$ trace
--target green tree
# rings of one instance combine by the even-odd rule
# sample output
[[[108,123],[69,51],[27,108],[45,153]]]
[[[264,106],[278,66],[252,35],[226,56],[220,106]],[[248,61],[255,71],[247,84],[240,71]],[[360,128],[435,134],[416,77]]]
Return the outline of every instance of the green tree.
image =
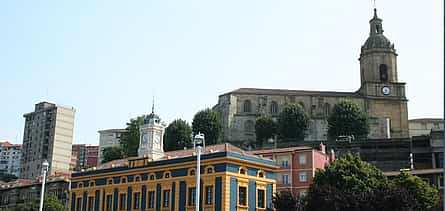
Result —
[[[217,112],[207,108],[196,113],[193,119],[192,125],[192,129],[195,134],[199,132],[203,133],[205,135],[205,139],[206,145],[210,145],[218,143],[218,139],[222,130],[222,127],[221,122],[219,116]]]
[[[296,140],[300,140],[304,139],[305,132],[308,128],[309,124],[309,116],[305,113],[304,109],[301,105],[297,104],[290,104],[286,105],[280,113],[278,119],[278,132],[281,138],[285,139]]]
[[[131,157],[138,156],[138,152],[140,137],[140,126],[144,123],[145,115],[143,115],[138,117],[130,119],[130,121],[126,124],[127,126],[126,128],[127,132],[123,134],[121,138],[120,143],[121,146],[123,151],[124,157]]]
[[[63,211],[67,210],[62,202],[52,195],[45,195],[44,200],[44,206],[43,210],[48,211]],[[39,210],[39,206],[40,202],[39,199],[36,199],[31,202],[25,203],[26,204],[21,204],[10,210],[17,211],[34,211]]]
[[[273,120],[271,116],[267,115],[262,115],[256,118],[255,129],[256,139],[259,146],[263,146],[262,145],[267,139],[271,138],[275,135],[277,134],[277,127],[278,129],[277,123]]]
[[[193,146],[192,140],[191,137],[192,130],[190,126],[185,120],[178,119],[171,122],[167,128],[166,127],[164,142],[164,147],[165,151],[169,151],[182,149],[185,147],[189,148]]]
[[[351,135],[357,138],[366,138],[369,132],[369,125],[368,118],[365,112],[363,112],[359,106],[350,101],[342,101],[335,105],[331,114],[328,119],[328,134],[329,138],[334,139],[340,136],[349,136]]]
[[[273,197],[272,201],[277,211],[298,211],[303,210],[303,200],[300,199],[294,196],[290,190],[286,190],[284,191],[276,192],[274,196]]]
[[[419,204],[421,210],[431,210],[437,206],[439,202],[439,197],[438,190],[430,185],[430,184],[424,181],[419,177],[411,175],[404,171],[402,171],[400,175],[396,176],[395,178],[391,180],[391,184],[399,188],[405,189],[409,192],[415,195],[415,199]]]
[[[5,173],[0,173],[0,181],[8,182],[16,180],[18,178],[14,175]]]
[[[124,153],[121,146],[113,146],[111,147],[107,147],[103,149],[103,156],[102,163],[104,163],[115,160],[121,159],[124,157]]]

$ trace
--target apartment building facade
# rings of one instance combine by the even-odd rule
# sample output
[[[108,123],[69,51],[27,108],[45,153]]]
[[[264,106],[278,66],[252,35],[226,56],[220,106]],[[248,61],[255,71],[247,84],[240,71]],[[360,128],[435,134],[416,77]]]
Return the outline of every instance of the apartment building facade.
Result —
[[[52,175],[67,173],[70,169],[71,155],[73,136],[75,109],[72,107],[65,107],[47,102],[40,102],[35,105],[35,110],[32,112],[24,114],[25,122],[22,151],[20,174],[20,178],[33,179],[41,175],[41,165],[45,159],[49,162],[50,166],[48,173]]]
[[[22,145],[20,144],[12,144],[7,141],[3,141],[5,142],[0,142],[0,173],[9,174],[10,174],[14,175],[18,177],[20,172],[20,167],[21,151]]]
[[[97,165],[98,155],[98,151],[99,147],[98,145],[78,144],[73,144],[72,147],[72,153],[71,158],[74,159],[73,164],[74,164],[71,169],[75,171],[79,171],[82,169],[93,167]]]
[[[97,165],[101,164],[103,157],[103,149],[108,147],[117,146],[121,143],[120,142],[122,135],[126,133],[128,131],[125,129],[109,129],[105,130],[98,131],[99,135],[100,133],[99,141],[98,156],[97,161]]]
[[[327,154],[325,145],[321,144],[318,149],[306,146],[283,148],[264,150],[257,150],[248,152],[256,155],[260,155],[267,158],[273,159],[279,167],[279,169],[275,170],[277,183],[276,186],[276,191],[278,192],[286,190],[291,190],[294,196],[301,196],[307,193],[315,175],[316,169],[324,169],[325,165],[335,160],[335,155],[334,150]]]

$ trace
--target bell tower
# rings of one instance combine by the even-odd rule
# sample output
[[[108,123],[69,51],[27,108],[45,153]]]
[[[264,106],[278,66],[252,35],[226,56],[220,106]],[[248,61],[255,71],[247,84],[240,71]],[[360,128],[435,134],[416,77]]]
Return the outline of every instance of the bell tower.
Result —
[[[371,118],[374,130],[370,133],[381,134],[386,134],[381,138],[403,138],[408,137],[408,121],[407,100],[405,94],[405,83],[398,82],[397,58],[397,54],[393,44],[384,36],[383,31],[382,20],[377,15],[377,9],[374,8],[374,13],[373,18],[369,21],[370,27],[369,37],[362,46],[359,60],[360,64],[361,87],[358,92],[365,100],[365,109]]]
[[[405,98],[405,94],[404,83],[398,83],[397,62],[397,55],[394,46],[383,34],[384,30],[383,31],[382,20],[377,15],[377,11],[375,8],[373,18],[369,21],[370,25],[370,31],[369,36],[364,44],[361,48],[360,59],[359,57],[360,65],[361,84],[360,93],[364,95],[387,97],[396,97]]]

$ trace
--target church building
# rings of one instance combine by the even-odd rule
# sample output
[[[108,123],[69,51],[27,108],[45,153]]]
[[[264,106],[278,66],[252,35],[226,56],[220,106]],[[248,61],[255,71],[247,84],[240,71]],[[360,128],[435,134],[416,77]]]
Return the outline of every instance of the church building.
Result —
[[[196,188],[199,188],[200,210],[207,211],[239,210],[248,211],[265,210],[272,207],[272,198],[275,191],[275,175],[274,170],[279,169],[273,160],[250,154],[230,144],[221,144],[204,147],[201,157],[200,178],[201,178],[200,187],[196,187],[196,163],[197,159],[194,149],[163,152],[163,135],[165,126],[159,117],[152,112],[144,121],[144,125],[140,127],[140,136],[139,157],[115,161],[105,164],[94,169],[72,174],[69,207],[71,211],[183,211],[196,209]]]
[[[223,142],[229,142],[238,146],[246,147],[255,143],[255,119],[260,115],[271,115],[275,119],[286,104],[301,104],[310,118],[310,125],[304,140],[313,141],[326,141],[328,125],[327,120],[334,105],[343,100],[349,100],[357,104],[370,116],[370,132],[367,138],[374,139],[401,138],[409,137],[408,128],[408,120],[407,99],[405,95],[405,83],[398,81],[397,54],[393,44],[383,34],[382,20],[377,15],[376,9],[374,9],[374,17],[369,21],[370,27],[369,37],[362,46],[359,59],[361,84],[360,88],[354,92],[337,92],[294,90],[247,88],[241,88],[219,96],[218,104],[213,107],[220,113],[223,125]]]

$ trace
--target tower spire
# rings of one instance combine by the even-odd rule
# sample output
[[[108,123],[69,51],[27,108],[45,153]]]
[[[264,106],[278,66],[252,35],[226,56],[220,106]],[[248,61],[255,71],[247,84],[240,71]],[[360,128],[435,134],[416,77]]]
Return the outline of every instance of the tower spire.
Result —
[[[152,102],[152,114],[154,114],[154,97],[153,95]]]

